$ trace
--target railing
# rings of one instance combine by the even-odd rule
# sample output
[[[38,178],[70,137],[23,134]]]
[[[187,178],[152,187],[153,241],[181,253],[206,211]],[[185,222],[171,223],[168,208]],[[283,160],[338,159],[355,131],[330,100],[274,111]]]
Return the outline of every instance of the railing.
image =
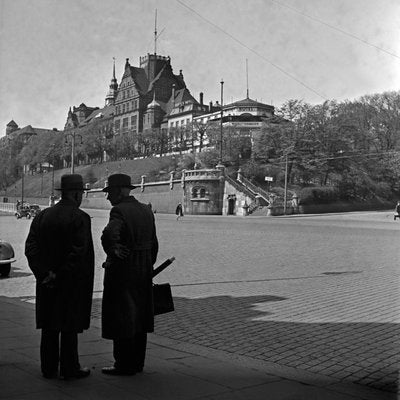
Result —
[[[256,202],[252,202],[249,206],[248,211],[249,216],[251,214],[259,208],[259,204]]]
[[[226,175],[225,178],[227,182],[228,182],[234,187],[239,190],[243,192],[254,201],[256,200],[256,195],[245,186],[239,181],[233,179]]]
[[[16,207],[14,203],[8,203],[0,202],[0,211],[4,212],[15,213],[16,211]]]
[[[270,202],[270,194],[262,189],[255,185],[246,178],[243,176],[241,176],[240,181],[241,183],[256,195],[258,195],[264,199],[269,205]]]

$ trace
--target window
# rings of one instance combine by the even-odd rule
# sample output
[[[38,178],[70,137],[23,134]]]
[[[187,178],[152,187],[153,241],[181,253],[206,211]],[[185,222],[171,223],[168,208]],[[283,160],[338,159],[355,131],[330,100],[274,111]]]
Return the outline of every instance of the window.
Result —
[[[133,116],[131,116],[131,128],[134,133],[138,132],[137,131],[137,116],[135,115]]]
[[[127,128],[128,126],[128,118],[124,118],[123,121],[122,126],[123,128]]]
[[[207,190],[205,186],[197,186],[193,188],[191,193],[192,195],[191,199],[194,201],[209,201],[208,194]]]

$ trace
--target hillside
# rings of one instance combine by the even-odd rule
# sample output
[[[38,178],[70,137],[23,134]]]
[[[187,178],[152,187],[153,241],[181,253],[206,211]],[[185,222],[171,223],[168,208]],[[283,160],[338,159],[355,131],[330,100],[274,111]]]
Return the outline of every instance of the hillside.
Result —
[[[154,157],[141,159],[110,162],[106,162],[99,164],[76,166],[74,172],[82,175],[85,183],[88,182],[91,188],[99,188],[103,187],[108,175],[121,172],[130,175],[133,183],[140,183],[142,175],[146,175],[148,181],[169,179],[169,171],[176,170],[178,175],[180,170],[179,161],[179,156],[166,156],[161,158]],[[32,175],[28,173],[25,175],[24,184],[24,197],[49,197],[51,194],[52,176],[52,172]],[[19,180],[7,188],[7,195],[11,197],[16,196],[21,197],[21,180]],[[55,187],[58,187],[62,175],[70,173],[70,168],[54,170],[54,177]]]

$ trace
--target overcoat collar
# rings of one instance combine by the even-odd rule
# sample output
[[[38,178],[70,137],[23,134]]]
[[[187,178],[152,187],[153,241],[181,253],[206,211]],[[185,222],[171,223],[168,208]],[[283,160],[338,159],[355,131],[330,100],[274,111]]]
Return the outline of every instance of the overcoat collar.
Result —
[[[133,196],[128,196],[121,199],[121,201],[117,204],[126,203],[136,202],[138,200]]]
[[[66,206],[75,206],[75,207],[79,208],[77,204],[74,201],[70,199],[64,198],[65,199],[61,199],[57,204],[58,204]]]

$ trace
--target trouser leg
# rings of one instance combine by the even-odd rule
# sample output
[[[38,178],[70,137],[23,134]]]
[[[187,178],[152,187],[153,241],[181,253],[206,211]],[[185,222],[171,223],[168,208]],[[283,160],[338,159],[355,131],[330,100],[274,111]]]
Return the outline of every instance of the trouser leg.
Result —
[[[80,368],[78,352],[78,336],[76,332],[61,332],[60,365],[60,375],[67,377],[74,376]]]
[[[147,333],[137,333],[135,336],[135,348],[134,346],[135,359],[136,369],[138,370],[142,370],[144,366],[146,353],[147,341]]]
[[[115,368],[126,371],[136,371],[143,368],[145,359],[146,348],[147,342],[147,333],[137,333],[134,337],[128,338],[115,339],[113,345],[113,353],[115,361],[114,366]]]
[[[43,374],[48,375],[56,374],[58,372],[59,356],[59,331],[50,330],[46,329],[42,329],[41,338],[40,350],[41,366],[41,370]]]

